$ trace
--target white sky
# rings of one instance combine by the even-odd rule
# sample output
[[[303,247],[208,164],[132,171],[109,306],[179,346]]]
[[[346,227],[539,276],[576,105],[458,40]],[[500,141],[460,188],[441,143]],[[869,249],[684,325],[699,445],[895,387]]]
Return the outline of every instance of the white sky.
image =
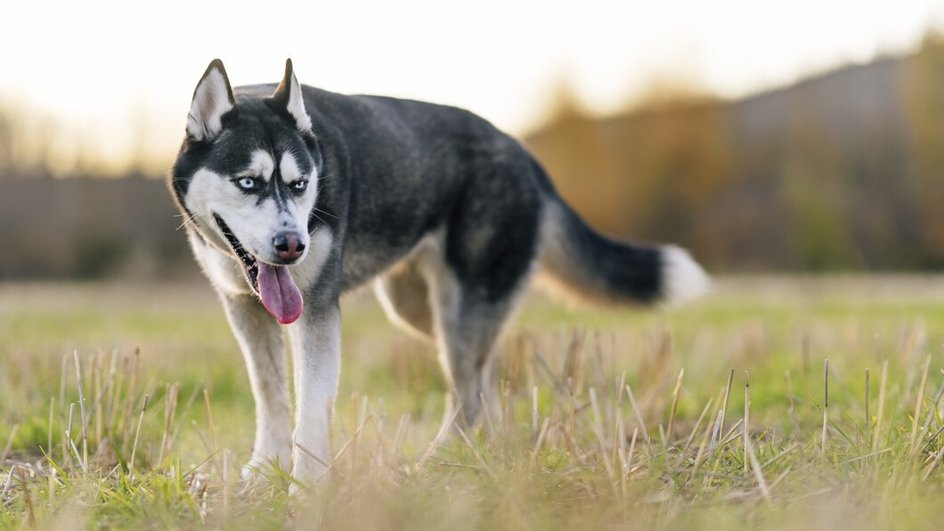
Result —
[[[729,0],[687,1],[683,0],[617,1],[486,0],[458,2],[428,0],[263,2],[253,3],[167,0],[151,3],[127,1],[7,1],[0,11],[0,100],[49,115],[69,130],[69,141],[118,161],[142,139],[156,160],[170,160],[179,144],[193,87],[211,58],[222,57],[234,84],[279,81],[285,57],[292,57],[301,82],[340,92],[377,93],[453,104],[473,110],[513,133],[524,133],[540,119],[557,80],[568,78],[586,107],[600,113],[611,111],[658,80],[687,78],[722,96],[732,97],[791,82],[803,76],[848,62],[864,62],[881,53],[896,53],[914,48],[928,28],[944,26],[944,3],[940,0]]]

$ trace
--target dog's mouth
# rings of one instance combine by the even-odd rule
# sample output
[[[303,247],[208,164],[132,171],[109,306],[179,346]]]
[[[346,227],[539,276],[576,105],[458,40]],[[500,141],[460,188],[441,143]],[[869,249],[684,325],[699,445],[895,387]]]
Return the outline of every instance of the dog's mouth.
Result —
[[[260,298],[264,307],[282,324],[289,324],[297,320],[301,315],[303,304],[302,296],[287,266],[272,265],[259,260],[245,249],[228,225],[223,220],[219,215],[213,214],[216,223],[243,267],[244,273],[251,288]]]
[[[243,266],[245,274],[250,285],[257,294],[259,293],[258,278],[258,263],[254,256],[245,250],[230,228],[219,215],[214,214],[214,218],[219,228]]]

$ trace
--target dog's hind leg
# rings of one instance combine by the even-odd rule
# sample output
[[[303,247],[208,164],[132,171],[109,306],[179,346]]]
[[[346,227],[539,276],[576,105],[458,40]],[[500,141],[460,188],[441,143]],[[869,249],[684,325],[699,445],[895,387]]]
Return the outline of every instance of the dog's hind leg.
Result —
[[[437,340],[441,364],[451,391],[447,401],[446,421],[451,418],[457,407],[461,409],[457,418],[460,425],[471,426],[478,420],[484,408],[491,412],[495,411],[495,361],[499,340],[504,326],[515,306],[516,294],[510,292],[508,297],[500,301],[485,301],[472,290],[462,284],[453,276],[447,273],[437,278],[435,282]]]
[[[531,272],[535,251],[536,228],[522,222],[517,234],[491,229],[474,228],[471,235],[461,224],[451,228],[439,257],[431,252],[424,264],[430,288],[435,329],[441,363],[452,393],[450,407],[462,407],[458,420],[466,425],[473,425],[485,407],[490,412],[496,411],[495,375],[497,371],[494,362],[501,334],[517,305]],[[479,248],[472,247],[469,242],[478,243]],[[450,245],[463,247],[450,250]]]
[[[531,174],[530,159],[522,158],[519,145],[512,144],[490,157],[473,160],[469,170],[476,177],[469,180],[451,212],[440,237],[427,253],[422,263],[431,289],[434,319],[441,360],[456,401],[461,408],[460,420],[470,426],[477,420],[484,406],[495,412],[494,355],[505,324],[513,312],[534,266],[537,255],[542,200]]]
[[[416,260],[410,260],[396,266],[374,281],[374,291],[389,320],[412,335],[427,341],[432,341],[434,337],[433,317],[430,305],[428,284]]]
[[[291,465],[291,410],[286,372],[286,359],[282,331],[279,326],[265,310],[254,296],[223,296],[225,311],[246,362],[250,382],[255,400],[256,418],[256,431],[252,456],[242,473],[247,478],[260,468],[274,462],[287,471]]]

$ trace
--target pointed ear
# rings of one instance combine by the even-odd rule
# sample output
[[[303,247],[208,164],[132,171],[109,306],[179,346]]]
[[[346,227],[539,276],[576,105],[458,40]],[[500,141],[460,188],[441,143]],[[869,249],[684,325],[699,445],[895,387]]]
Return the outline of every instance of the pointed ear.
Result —
[[[235,102],[231,86],[225,71],[222,61],[215,59],[210,64],[196,87],[187,121],[187,134],[191,139],[199,141],[212,141],[222,132],[222,117],[234,108]]]
[[[296,127],[301,133],[312,134],[312,122],[305,105],[301,87],[296,78],[293,71],[293,67],[291,59],[286,59],[285,72],[282,80],[272,96],[273,100],[288,111],[289,115],[295,120]]]

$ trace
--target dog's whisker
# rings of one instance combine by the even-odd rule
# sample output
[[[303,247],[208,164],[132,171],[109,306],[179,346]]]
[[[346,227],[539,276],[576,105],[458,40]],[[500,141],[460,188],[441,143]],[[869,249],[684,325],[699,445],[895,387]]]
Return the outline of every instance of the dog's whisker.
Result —
[[[321,209],[320,209],[316,206],[314,207],[313,208],[313,212],[319,212],[335,219],[337,219],[336,215]]]
[[[313,216],[319,221],[324,224],[327,225],[327,223],[324,219],[319,216],[313,210],[311,213],[312,217]]]
[[[177,217],[181,218],[181,222],[179,226],[174,231],[178,231],[184,228],[191,228],[195,230],[198,228],[196,221],[188,215],[178,214]]]

